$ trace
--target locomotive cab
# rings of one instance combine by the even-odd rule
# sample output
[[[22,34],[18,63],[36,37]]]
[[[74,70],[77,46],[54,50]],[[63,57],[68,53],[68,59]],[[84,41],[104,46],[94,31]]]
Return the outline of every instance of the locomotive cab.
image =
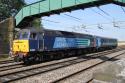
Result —
[[[21,52],[29,52],[29,46],[28,44],[29,40],[28,42],[29,36],[30,35],[28,31],[24,30],[26,31],[21,30],[23,31],[19,31],[15,37],[14,41],[13,42],[13,51],[14,53]]]
[[[42,51],[43,43],[42,45],[43,37],[43,33],[35,30],[28,29],[24,29],[20,31],[19,31],[16,36],[14,40],[13,41],[13,48],[12,46],[13,57],[17,59],[17,57],[21,60],[25,58],[26,57],[27,57],[32,53],[37,52],[41,49]]]

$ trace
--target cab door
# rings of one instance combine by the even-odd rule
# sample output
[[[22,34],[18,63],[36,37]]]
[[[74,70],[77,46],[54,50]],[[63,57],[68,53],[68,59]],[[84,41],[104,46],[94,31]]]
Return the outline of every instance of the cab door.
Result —
[[[44,49],[44,35],[41,31],[38,36],[38,41],[39,47],[39,51],[43,51]]]
[[[31,32],[30,35],[29,41],[30,39],[29,44],[30,42],[30,50],[31,52],[36,51],[40,50],[39,49],[39,47],[38,34],[35,32]]]
[[[101,46],[101,38],[97,37],[96,40],[97,49],[98,48],[102,47]]]

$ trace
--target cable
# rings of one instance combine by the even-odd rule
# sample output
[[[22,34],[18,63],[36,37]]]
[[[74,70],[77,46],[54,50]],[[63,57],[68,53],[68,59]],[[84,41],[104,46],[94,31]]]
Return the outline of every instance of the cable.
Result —
[[[121,8],[125,14],[125,10],[121,5]]]
[[[108,16],[110,16],[110,14],[109,14],[99,7],[97,7],[98,9]]]
[[[42,19],[42,20],[54,23],[59,23],[61,22],[57,22],[45,19]],[[31,6],[30,7],[37,9],[38,9],[38,8]]]
[[[115,20],[113,23],[113,27],[120,28],[118,25],[117,26]]]
[[[107,20],[109,20],[109,19],[105,17],[105,16],[91,8],[91,10],[101,16]]]
[[[97,12],[93,9],[91,9],[92,11],[98,14],[104,18],[108,20],[110,19],[107,18],[103,16],[105,15],[100,14],[102,13]],[[113,18],[114,19],[111,15],[106,12],[99,7],[96,7],[105,14]],[[82,3],[78,0],[76,0],[80,3]],[[93,4],[94,4],[94,3],[93,2]],[[82,10],[83,10],[83,9],[82,8]]]
[[[45,19],[42,19],[42,20],[55,23],[61,23],[59,22],[53,21]]]
[[[99,7],[96,7],[106,15],[110,17],[114,20],[114,17],[113,17],[105,11]]]
[[[107,20],[109,20],[109,19],[105,17],[105,16],[91,8],[90,7],[91,10],[101,16]],[[110,15],[104,11],[101,9],[101,12],[102,10],[105,14]],[[76,0],[80,3],[83,3],[81,2],[78,0]],[[85,10],[83,9],[82,9],[83,11]],[[100,9],[100,8],[99,7],[99,9]]]
[[[65,15],[73,18],[78,20],[82,20],[81,19],[67,14],[63,14]]]
[[[99,23],[97,27],[100,29],[104,29],[101,27],[104,27],[100,24]]]
[[[114,27],[114,23],[114,22],[108,22],[110,23],[106,23],[94,24],[86,25],[86,27],[91,26],[98,26],[98,28],[102,29],[102,25],[106,24],[104,25],[109,24],[111,25],[112,23]],[[119,21],[115,22],[115,25],[117,23],[125,22],[125,21]],[[120,26],[116,25],[115,26],[116,27],[118,28]],[[80,25],[81,27],[83,26],[81,25]]]
[[[60,16],[65,18],[68,19],[68,18],[65,17],[65,16],[69,17],[74,19],[69,19],[71,20],[75,21],[79,23],[83,23],[83,21],[81,21],[82,19],[72,16],[67,14],[65,14],[61,15]],[[64,16],[63,15],[64,15],[66,15]]]
[[[82,19],[81,19],[77,17],[72,16],[67,14],[63,14],[65,15],[72,18],[77,19],[74,21],[80,22],[81,22]],[[48,8],[44,6],[43,6],[41,7]],[[50,11],[54,13],[56,12],[52,11]],[[34,6],[33,8],[35,8]],[[37,7],[36,9],[38,9]],[[31,7],[32,7],[32,6],[31,5]],[[42,10],[43,10],[43,9],[42,8]],[[79,20],[80,21],[78,21],[78,20]],[[51,21],[50,20],[50,22],[51,22]]]
[[[76,19],[75,21],[77,20],[79,22],[82,20],[79,18],[67,14],[63,14],[69,17]],[[93,9],[91,9],[92,11],[100,15],[101,16],[104,17],[105,19],[110,20],[105,17],[104,17],[105,16],[98,12]],[[104,10],[101,9],[101,8],[97,7],[100,10],[105,14],[109,16],[112,17],[111,15],[104,11]],[[50,20],[46,20],[46,19],[43,20],[48,21],[48,22],[59,23],[59,22],[55,22]],[[35,7],[31,6],[31,7],[35,8]],[[107,24],[111,24],[111,23],[107,23]],[[88,26],[92,26],[92,25],[88,25]],[[97,24],[94,24],[94,25],[97,25]],[[36,8],[37,10],[38,8]],[[80,1],[79,2],[81,3]],[[124,10],[125,13],[125,10]],[[50,11],[53,12],[53,11]],[[78,1],[78,0],[77,0]],[[45,7],[46,8],[46,7]],[[82,9],[83,10],[83,9]],[[105,23],[106,24],[106,23]]]
[[[120,6],[124,13],[125,13],[125,9],[121,6]],[[123,0],[122,1],[123,3]]]

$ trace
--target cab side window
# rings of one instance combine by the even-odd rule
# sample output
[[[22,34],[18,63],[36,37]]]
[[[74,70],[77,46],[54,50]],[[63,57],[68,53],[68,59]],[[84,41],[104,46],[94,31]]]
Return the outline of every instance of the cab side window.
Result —
[[[42,40],[43,40],[43,33],[39,33],[39,39]]]
[[[14,39],[20,39],[20,35],[21,37],[20,33],[15,33],[14,35]]]
[[[31,39],[37,39],[37,34],[35,33],[31,33],[30,36]]]
[[[26,32],[22,33],[22,38],[28,38],[28,34],[29,33]]]

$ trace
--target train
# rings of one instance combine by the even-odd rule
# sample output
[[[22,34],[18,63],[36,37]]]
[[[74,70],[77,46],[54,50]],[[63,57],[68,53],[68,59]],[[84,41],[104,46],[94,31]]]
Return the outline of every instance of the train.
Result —
[[[34,28],[26,28],[28,29],[24,29],[20,30],[16,36],[13,41],[12,50],[12,56],[13,56],[15,61],[22,61],[25,63],[30,62],[41,61],[39,62],[49,59],[69,56],[72,55],[76,55],[76,56],[84,53],[95,52],[102,50],[113,49],[117,47],[117,39],[111,38],[102,37],[93,35],[79,33],[73,32],[64,31],[56,30],[42,29],[38,29],[38,30]]]

